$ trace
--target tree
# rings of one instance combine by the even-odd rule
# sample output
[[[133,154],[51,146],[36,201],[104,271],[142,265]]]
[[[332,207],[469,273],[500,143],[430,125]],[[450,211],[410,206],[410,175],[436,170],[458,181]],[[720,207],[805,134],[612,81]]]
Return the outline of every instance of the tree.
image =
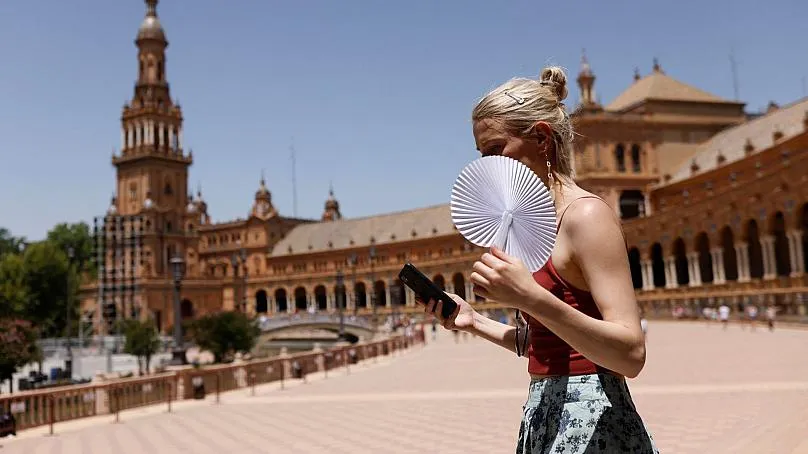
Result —
[[[51,242],[63,252],[67,257],[69,249],[73,251],[73,262],[81,265],[80,273],[86,272],[94,276],[97,268],[93,256],[93,238],[88,225],[83,222],[71,224],[65,223],[56,224],[47,234],[47,241]]]
[[[158,352],[160,341],[154,322],[150,320],[146,321],[142,321],[131,319],[123,322],[122,330],[125,336],[124,352],[138,357],[139,375],[143,375],[144,369],[147,375],[149,372],[151,357]]]
[[[36,324],[44,337],[60,336],[64,334],[66,316],[68,287],[73,290],[69,292],[73,294],[78,287],[76,276],[69,272],[67,257],[55,244],[49,241],[44,241],[31,244],[26,247],[22,257],[25,288],[27,293],[25,314],[25,318]],[[70,316],[72,320],[76,320],[76,304],[71,304]]]
[[[28,294],[25,279],[25,270],[23,260],[21,256],[16,254],[8,254],[0,256],[0,317],[24,317],[27,308]]]
[[[13,318],[0,318],[0,381],[9,380],[9,391],[12,391],[12,378],[19,368],[36,361],[40,358],[41,354],[39,347],[36,341],[38,337],[37,331],[29,321]]]
[[[189,330],[190,337],[201,349],[210,351],[214,356],[217,363],[229,359],[237,352],[249,352],[254,346],[260,330],[245,314],[235,311],[230,311],[205,315],[191,323]]]
[[[14,237],[8,229],[0,227],[0,257],[1,257],[9,253],[13,254],[17,254],[21,252],[25,245],[25,238],[21,237]]]

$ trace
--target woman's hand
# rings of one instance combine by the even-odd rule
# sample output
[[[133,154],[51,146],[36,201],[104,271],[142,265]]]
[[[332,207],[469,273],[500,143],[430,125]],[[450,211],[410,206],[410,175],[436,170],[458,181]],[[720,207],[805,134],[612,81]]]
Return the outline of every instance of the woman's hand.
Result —
[[[425,305],[425,312],[431,314],[437,318],[446,329],[453,330],[469,331],[474,328],[474,318],[475,312],[470,304],[457,295],[447,292],[447,294],[458,306],[452,315],[444,319],[442,316],[442,310],[443,302],[431,300]]]
[[[473,284],[475,293],[489,300],[506,306],[519,308],[522,303],[531,298],[535,298],[543,289],[534,279],[531,273],[519,259],[510,256],[503,251],[493,247],[490,253],[483,254],[480,260],[474,263],[473,272],[470,277]]]

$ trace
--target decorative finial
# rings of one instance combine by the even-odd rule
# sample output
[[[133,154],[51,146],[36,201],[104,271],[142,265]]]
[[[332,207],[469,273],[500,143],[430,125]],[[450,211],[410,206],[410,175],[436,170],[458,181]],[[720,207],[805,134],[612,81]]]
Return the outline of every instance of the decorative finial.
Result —
[[[264,170],[263,168],[261,169],[260,184],[261,186],[265,186],[265,179]]]
[[[157,17],[156,16],[156,8],[158,1],[159,0],[145,0],[145,2],[147,6],[147,16]]]
[[[201,183],[198,183],[197,188],[197,198],[200,199],[202,198],[201,185]]]
[[[657,58],[655,57],[654,56],[653,63],[653,71],[656,72],[662,72],[661,67]]]
[[[636,81],[640,80],[641,77],[640,72],[638,67],[635,67],[634,72],[634,81]]]
[[[334,196],[333,183],[334,182],[330,181],[329,186],[329,194],[332,198]]]

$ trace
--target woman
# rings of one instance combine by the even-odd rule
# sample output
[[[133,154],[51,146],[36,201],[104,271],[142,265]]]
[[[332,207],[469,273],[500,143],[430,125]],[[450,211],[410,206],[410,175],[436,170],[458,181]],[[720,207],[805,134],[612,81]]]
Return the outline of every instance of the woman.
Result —
[[[636,377],[645,364],[645,346],[620,221],[606,202],[575,185],[571,159],[573,132],[569,116],[562,101],[567,97],[566,77],[559,67],[543,69],[539,80],[513,79],[491,91],[475,107],[472,116],[474,137],[482,156],[503,155],[521,161],[541,177],[553,196],[557,211],[557,238],[551,258],[541,270],[531,274],[519,260],[493,248],[474,264],[471,278],[475,293],[525,315],[530,332],[483,317],[457,295],[450,295],[460,305],[453,315],[441,321],[445,328],[470,332],[527,358],[531,380],[520,429],[516,453],[656,453],[655,445],[633,404],[624,377]],[[440,317],[442,304],[431,301],[426,306],[426,311]]]

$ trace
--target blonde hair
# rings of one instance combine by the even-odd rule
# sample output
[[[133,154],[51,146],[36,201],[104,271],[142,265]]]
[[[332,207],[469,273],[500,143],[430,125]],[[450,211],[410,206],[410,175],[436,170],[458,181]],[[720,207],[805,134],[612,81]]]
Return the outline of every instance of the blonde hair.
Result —
[[[562,68],[554,66],[542,69],[539,80],[523,78],[514,78],[493,89],[480,100],[472,111],[472,121],[491,119],[500,121],[508,133],[518,137],[530,134],[537,122],[546,122],[552,130],[555,153],[554,159],[548,156],[553,173],[571,178],[575,175],[571,162],[572,145],[574,134],[571,122],[563,101],[568,96],[567,79]]]

